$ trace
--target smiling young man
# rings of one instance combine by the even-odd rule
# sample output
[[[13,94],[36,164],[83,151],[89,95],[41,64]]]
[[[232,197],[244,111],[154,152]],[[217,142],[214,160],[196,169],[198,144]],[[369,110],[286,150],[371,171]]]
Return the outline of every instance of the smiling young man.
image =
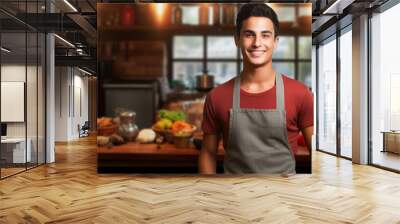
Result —
[[[204,110],[202,129],[204,133],[203,146],[199,158],[199,173],[204,174],[216,174],[216,157],[219,140],[222,136],[225,152],[224,165],[224,172],[230,174],[256,173],[275,174],[295,174],[295,164],[294,155],[297,149],[297,138],[301,130],[309,150],[310,148],[313,129],[313,96],[305,85],[274,70],[272,64],[272,55],[278,44],[279,24],[276,13],[267,4],[257,3],[250,3],[242,6],[237,17],[236,24],[235,45],[240,48],[243,59],[243,70],[241,74],[214,89],[207,95]]]

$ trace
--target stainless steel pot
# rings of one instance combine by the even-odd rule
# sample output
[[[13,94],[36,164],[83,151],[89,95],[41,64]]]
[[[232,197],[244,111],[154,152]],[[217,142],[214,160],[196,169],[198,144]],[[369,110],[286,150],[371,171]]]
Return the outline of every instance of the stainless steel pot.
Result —
[[[197,90],[202,91],[206,91],[211,90],[214,86],[214,76],[207,74],[207,72],[205,72],[201,75],[197,75],[196,78],[196,86]]]
[[[136,138],[138,134],[139,130],[138,126],[135,123],[136,117],[136,113],[132,111],[127,111],[120,113],[119,117],[120,121],[118,132],[125,140],[126,141],[134,141]]]

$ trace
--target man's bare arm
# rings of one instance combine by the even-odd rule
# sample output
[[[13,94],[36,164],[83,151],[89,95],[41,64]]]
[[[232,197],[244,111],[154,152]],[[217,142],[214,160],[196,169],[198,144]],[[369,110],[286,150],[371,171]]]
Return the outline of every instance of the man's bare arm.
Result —
[[[217,156],[218,144],[219,140],[217,135],[211,134],[205,134],[203,138],[202,147],[199,157],[199,163],[198,161],[199,169],[199,173],[202,174],[215,174],[216,172],[216,164]]]
[[[309,151],[310,152],[311,152],[312,142],[311,144],[313,132],[313,126],[312,126],[302,129],[302,133],[304,137],[305,142]]]

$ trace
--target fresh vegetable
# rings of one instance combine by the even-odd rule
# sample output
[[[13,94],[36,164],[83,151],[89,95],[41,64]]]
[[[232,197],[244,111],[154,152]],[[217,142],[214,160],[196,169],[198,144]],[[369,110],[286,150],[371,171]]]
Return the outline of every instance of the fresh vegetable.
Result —
[[[117,134],[112,134],[114,135],[111,135],[109,139],[111,143],[113,143],[115,145],[120,145],[124,143],[124,140],[122,136],[121,138],[121,136]]]
[[[164,118],[160,120],[155,124],[155,127],[162,130],[166,130],[171,128],[172,126],[172,121],[168,119]]]
[[[171,128],[171,129],[175,136],[176,135],[179,133],[189,132],[192,133],[193,131],[193,126],[190,124],[186,122],[182,121],[177,121],[175,122],[174,122]]]
[[[100,146],[104,146],[108,144],[109,142],[109,137],[103,136],[97,136],[97,145]]]
[[[191,137],[192,136],[192,132],[180,131],[173,134],[175,135],[173,136],[178,137]]]
[[[97,119],[97,124],[98,128],[108,127],[113,125],[114,123],[112,118],[108,117],[102,117]]]
[[[160,119],[168,119],[172,121],[173,122],[181,120],[185,120],[186,118],[184,113],[180,111],[171,111],[163,109],[161,110],[160,110],[158,114]]]
[[[154,141],[156,137],[156,133],[151,129],[142,129],[139,133],[137,137],[137,141],[139,141],[141,143],[149,143],[154,142]]]

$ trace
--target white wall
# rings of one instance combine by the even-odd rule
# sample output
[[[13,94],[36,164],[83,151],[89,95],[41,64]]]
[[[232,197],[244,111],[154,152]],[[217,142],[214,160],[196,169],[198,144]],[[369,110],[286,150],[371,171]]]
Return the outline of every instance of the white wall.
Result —
[[[55,70],[55,141],[68,141],[68,115],[69,117],[68,110],[69,106],[68,102],[69,98],[68,93],[68,87],[70,83],[68,73],[68,67],[56,67]]]
[[[69,67],[56,67],[56,75],[55,108],[56,131],[55,136],[55,141],[70,141],[79,137],[78,128],[78,124],[83,125],[88,119],[88,80],[87,76],[83,76],[84,74],[75,68]],[[82,110],[80,114],[80,109]]]
[[[24,82],[26,83],[25,77],[26,73],[26,69],[25,65],[22,65],[15,64],[11,65],[2,65],[1,68],[1,81],[13,81]],[[25,122],[7,122],[7,136],[10,137],[25,137]],[[36,88],[34,92],[28,92],[27,95],[28,97],[33,96],[37,97],[36,96]],[[34,68],[33,66],[28,66],[28,74],[30,74]],[[7,108],[1,108],[1,110],[7,110]],[[30,117],[28,117],[29,122],[30,121]],[[28,90],[30,90],[29,87]]]

